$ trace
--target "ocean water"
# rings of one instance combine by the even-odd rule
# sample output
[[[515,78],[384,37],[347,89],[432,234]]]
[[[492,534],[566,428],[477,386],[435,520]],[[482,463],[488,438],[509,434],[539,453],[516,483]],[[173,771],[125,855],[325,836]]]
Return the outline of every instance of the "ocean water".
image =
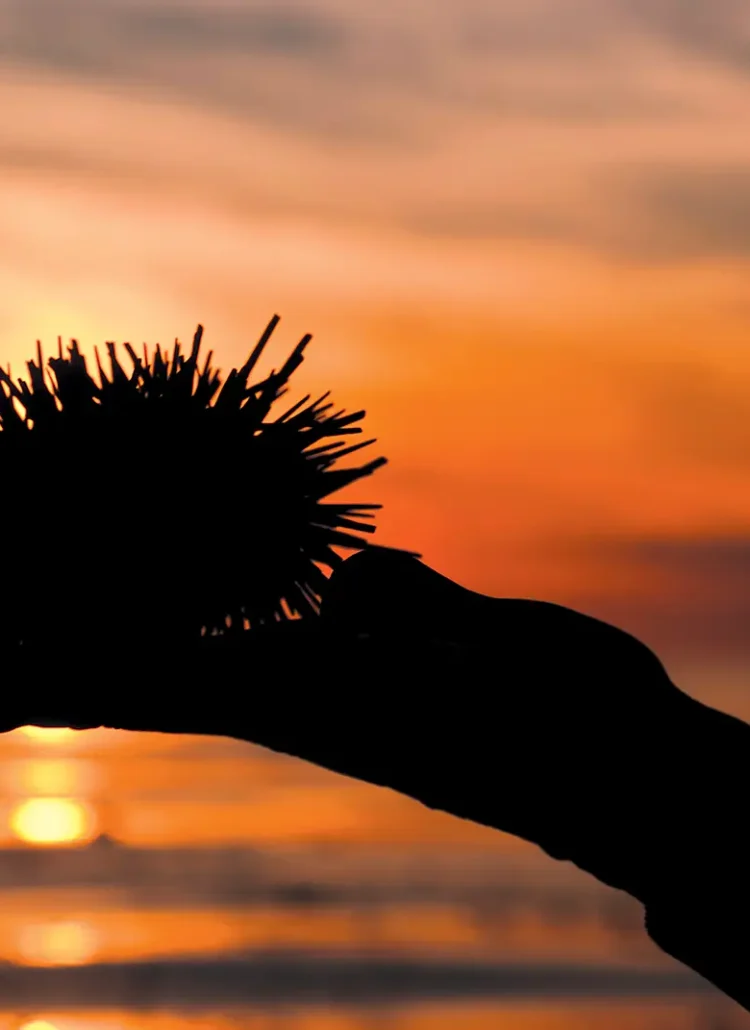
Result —
[[[498,1003],[475,1002],[469,1001],[437,1005],[429,1000],[411,1005],[362,1008],[324,1004],[297,1007],[291,1004],[270,1009],[250,1006],[201,1010],[167,1011],[124,1009],[35,1010],[34,1015],[14,1014],[0,1018],[0,1028],[11,1030],[148,1030],[384,1030],[454,1030],[459,1027],[465,1030],[599,1030],[603,1027],[620,1030],[723,1030],[733,1025],[721,1012],[709,1009],[698,1011],[690,1005],[660,1001],[645,1003],[597,1001],[547,1004],[542,1002]]]
[[[449,1030],[611,1028],[615,1030],[739,1030],[750,1025],[750,1016],[656,949],[644,933],[639,905],[519,842],[431,811],[387,791],[371,788],[269,752],[224,741],[105,733],[40,733],[29,729],[0,741],[0,1030],[123,1030],[127,1028],[295,1030]]]

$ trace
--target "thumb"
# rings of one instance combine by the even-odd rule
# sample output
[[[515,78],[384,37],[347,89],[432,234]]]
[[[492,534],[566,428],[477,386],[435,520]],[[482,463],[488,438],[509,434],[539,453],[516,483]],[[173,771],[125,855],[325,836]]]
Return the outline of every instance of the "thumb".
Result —
[[[321,604],[321,615],[329,625],[352,632],[368,633],[382,631],[392,634],[417,634],[421,637],[450,637],[467,629],[483,612],[488,600],[439,573],[410,553],[371,546],[353,555],[336,567],[329,580]]]
[[[320,615],[330,626],[349,631],[370,632],[379,629],[395,629],[408,621],[409,611],[418,601],[423,575],[427,568],[417,557],[407,552],[370,546],[344,560],[336,567],[328,580],[321,602]]]

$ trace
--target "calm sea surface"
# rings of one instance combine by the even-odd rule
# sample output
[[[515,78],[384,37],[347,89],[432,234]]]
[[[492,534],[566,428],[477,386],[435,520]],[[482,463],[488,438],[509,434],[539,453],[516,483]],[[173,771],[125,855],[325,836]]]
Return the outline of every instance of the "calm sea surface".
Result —
[[[259,749],[216,740],[28,730],[0,740],[0,1030],[252,1029],[262,1030],[440,1030],[459,1027],[469,1030],[567,1030],[606,1027],[612,1030],[739,1030],[750,1025],[750,1017],[658,951],[645,937],[637,904],[512,839],[432,812],[390,792],[367,787]]]

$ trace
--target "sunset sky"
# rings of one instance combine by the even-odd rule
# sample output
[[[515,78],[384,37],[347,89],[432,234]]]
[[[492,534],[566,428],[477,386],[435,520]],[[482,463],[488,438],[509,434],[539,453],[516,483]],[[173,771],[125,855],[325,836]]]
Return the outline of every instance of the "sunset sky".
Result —
[[[552,599],[609,619],[643,636],[687,688],[750,714],[744,675],[750,595],[750,159],[749,20],[743,0],[430,0],[307,0],[305,4],[177,0],[0,0],[0,322],[3,363],[20,372],[38,337],[50,352],[58,336],[79,338],[86,352],[104,341],[187,341],[200,321],[222,367],[241,361],[274,311],[283,316],[266,364],[280,360],[305,331],[315,335],[295,388],[331,390],[341,406],[368,409],[366,428],[391,463],[355,491],[363,501],[383,501],[377,541],[413,548],[441,572],[486,593]]]
[[[383,504],[374,541],[418,551],[429,565],[475,591],[558,602],[613,622],[652,646],[678,686],[750,721],[750,6],[747,0],[85,0],[0,0],[0,365],[21,376],[39,338],[47,355],[74,337],[88,356],[105,342],[189,343],[199,322],[222,371],[242,363],[275,312],[282,317],[256,374],[278,368],[305,332],[314,338],[282,404],[330,390],[337,408],[366,409],[363,431],[378,442],[356,458],[386,455],[388,464],[335,499]],[[669,963],[638,923],[625,933],[617,911],[566,909],[566,899],[608,898],[592,877],[523,841],[427,808],[405,797],[248,744],[218,738],[25,728],[0,736],[0,965],[61,966],[278,947],[351,949],[365,941],[405,952],[508,955],[520,961],[615,961]],[[341,905],[280,907],[201,899],[196,886],[145,900],[117,881],[120,857],[220,856],[231,848],[283,870],[300,862],[299,882],[397,877],[471,883],[484,893],[475,914],[444,903],[418,912],[399,902],[370,917]],[[693,1025],[694,1010],[659,1008],[651,1023],[611,998],[584,1012],[554,1001],[513,1006],[505,1000],[501,1024],[509,1030],[568,1030],[604,1025],[620,1030]],[[9,1012],[0,997],[0,1030],[197,1029],[198,1017],[97,1012],[87,995],[81,1013]],[[204,1017],[199,1026],[363,1030],[387,1023],[301,1007],[297,1017]],[[102,890],[43,879],[62,860],[56,848],[112,868]],[[465,1016],[413,1009],[404,1029],[489,1028],[500,1010],[475,1007]],[[556,915],[492,913],[498,887],[544,899],[551,884],[565,902]],[[540,764],[532,743],[517,777],[537,777]],[[5,504],[23,502],[6,482]],[[501,673],[496,690],[515,686]]]

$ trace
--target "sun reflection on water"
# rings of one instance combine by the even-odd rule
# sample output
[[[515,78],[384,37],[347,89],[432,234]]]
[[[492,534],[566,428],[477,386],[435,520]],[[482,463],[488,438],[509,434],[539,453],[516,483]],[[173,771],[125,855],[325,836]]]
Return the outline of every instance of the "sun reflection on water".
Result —
[[[96,767],[91,763],[79,759],[59,758],[32,758],[6,763],[4,780],[11,791],[34,795],[55,796],[87,793],[96,786],[99,779]]]
[[[18,732],[24,736],[40,743],[55,743],[66,742],[75,736],[76,731],[72,729],[63,727],[43,727],[28,725],[19,728]]]
[[[16,838],[26,843],[38,845],[52,845],[82,843],[92,840],[97,833],[97,821],[93,809],[84,801],[67,797],[36,797],[22,801],[12,809],[9,819],[9,827]]]
[[[97,948],[97,939],[94,930],[86,924],[77,921],[43,924],[30,924],[24,927],[21,933],[19,944],[19,953],[26,964],[37,966],[69,966],[85,964],[94,956]]]

